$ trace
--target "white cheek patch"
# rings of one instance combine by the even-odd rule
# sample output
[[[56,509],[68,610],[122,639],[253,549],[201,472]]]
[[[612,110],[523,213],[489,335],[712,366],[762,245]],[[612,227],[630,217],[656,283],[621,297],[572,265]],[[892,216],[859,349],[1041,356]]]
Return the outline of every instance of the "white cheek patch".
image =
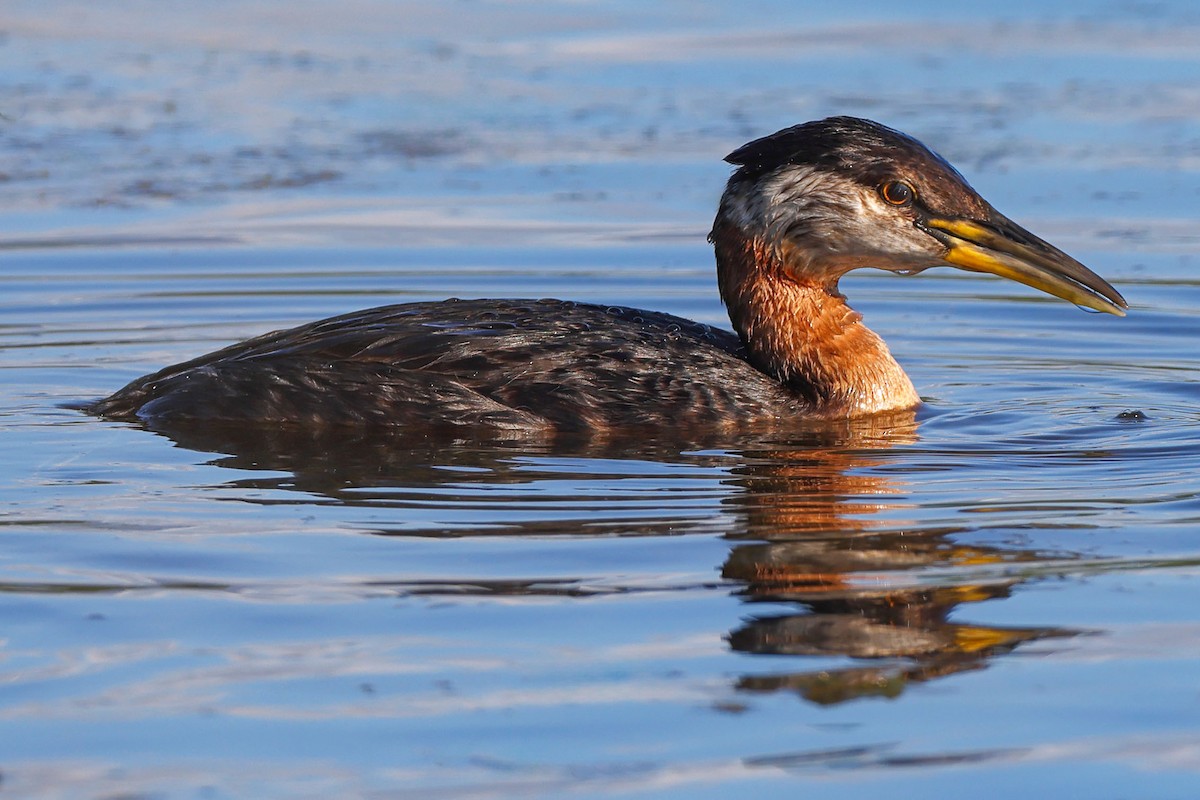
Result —
[[[772,239],[780,241],[800,235],[823,234],[820,238],[809,241],[810,246],[833,250],[841,247],[840,234],[844,229],[844,222],[859,215],[864,203],[862,187],[843,177],[808,167],[795,167],[779,173],[770,179],[760,184],[757,194],[762,198],[762,223]]]
[[[722,200],[721,216],[741,229],[746,235],[783,251],[785,245],[795,245],[791,258],[801,252],[810,267],[843,272],[860,266],[899,270],[923,268],[938,262],[941,250],[938,243],[915,227],[905,211],[884,202],[874,186],[865,186],[843,175],[806,165],[792,165],[756,179],[733,180]]]

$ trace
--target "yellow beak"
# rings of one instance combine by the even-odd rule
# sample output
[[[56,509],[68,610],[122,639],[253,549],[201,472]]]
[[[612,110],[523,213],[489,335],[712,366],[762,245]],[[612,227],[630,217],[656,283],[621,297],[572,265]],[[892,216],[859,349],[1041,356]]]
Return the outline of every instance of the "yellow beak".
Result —
[[[966,270],[994,274],[1032,287],[1080,306],[1124,317],[1128,303],[1110,284],[1076,260],[994,211],[986,225],[969,219],[930,217],[917,224],[948,247],[942,258],[946,263]]]

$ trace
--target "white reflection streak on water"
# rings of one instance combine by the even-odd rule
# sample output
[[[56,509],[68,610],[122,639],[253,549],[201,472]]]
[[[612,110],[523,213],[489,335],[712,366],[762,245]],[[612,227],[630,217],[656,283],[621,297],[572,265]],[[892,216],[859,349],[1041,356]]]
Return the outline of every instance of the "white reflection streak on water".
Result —
[[[1092,54],[1110,58],[1150,56],[1188,61],[1200,60],[1196,46],[1200,27],[1184,25],[1167,31],[1131,29],[1127,20],[1106,23],[988,23],[982,26],[911,23],[807,26],[801,31],[747,30],[718,33],[683,33],[580,37],[550,42],[507,42],[492,49],[494,53],[535,58],[550,55],[561,58],[634,62],[682,61],[708,57],[748,58],[777,57],[818,59],[839,53],[855,55],[886,40],[890,52],[952,52],[968,40],[974,52],[1010,56],[1015,53]]]
[[[56,652],[52,664],[0,672],[0,683],[21,686],[41,681],[102,675],[110,669],[187,655],[191,660],[213,658],[224,662],[210,667],[167,671],[93,694],[79,692],[62,701],[13,704],[0,711],[0,718],[76,718],[100,713],[110,718],[127,719],[165,711],[189,713],[217,706],[221,714],[254,718],[316,721],[349,718],[417,718],[521,708],[604,705],[614,703],[713,703],[729,695],[727,682],[711,679],[580,681],[569,686],[498,690],[472,693],[423,685],[397,694],[379,693],[353,703],[332,703],[306,708],[289,700],[289,705],[244,704],[230,698],[240,687],[264,681],[281,682],[310,679],[415,676],[451,677],[457,674],[494,671],[519,674],[535,663],[537,672],[547,674],[581,665],[664,663],[709,656],[724,647],[717,635],[698,634],[667,640],[595,647],[577,645],[554,647],[512,644],[502,657],[484,658],[471,652],[476,645],[470,641],[433,637],[372,637],[341,641],[317,640],[223,648],[195,648],[173,640]],[[1200,624],[1148,624],[1108,627],[1102,636],[1088,636],[1040,654],[1039,658],[1068,663],[1200,660]],[[39,652],[7,652],[6,662],[39,659]],[[1056,750],[1043,753],[1042,758],[1058,758]]]
[[[97,714],[113,719],[134,719],[164,712],[191,713],[217,708],[221,714],[275,720],[333,720],[349,718],[412,718],[520,708],[605,705],[616,703],[710,703],[729,691],[724,681],[626,680],[579,682],[562,688],[503,689],[472,694],[445,690],[429,682],[405,692],[372,694],[355,703],[328,703],[306,708],[290,697],[287,705],[246,704],[229,698],[242,687],[264,681],[281,682],[311,679],[413,676],[453,679],[463,673],[486,672],[522,673],[533,663],[539,672],[583,664],[632,663],[634,654],[644,662],[709,655],[722,647],[718,636],[696,636],[686,640],[615,649],[571,647],[519,647],[506,657],[486,658],[469,653],[472,642],[415,637],[375,637],[345,641],[320,640],[268,645],[245,645],[219,649],[190,647],[171,639],[134,645],[57,652],[54,664],[0,674],[0,683],[20,685],[45,680],[89,676],[102,678],[106,670],[185,655],[193,661],[214,658],[224,662],[211,667],[167,671],[95,693],[75,692],[62,701],[13,704],[0,711],[0,719],[92,718]],[[9,660],[34,658],[37,653],[9,653]]]
[[[787,779],[786,786],[796,789],[789,776],[799,772],[810,778],[860,783],[892,779],[913,770],[908,758],[952,756],[956,753],[908,753],[884,747],[867,749],[859,763],[833,753],[798,753],[780,757],[804,763],[789,767],[771,765],[771,759],[714,759],[658,763],[652,755],[629,762],[558,766],[496,761],[481,756],[455,767],[432,766],[423,769],[383,768],[368,772],[313,760],[297,763],[214,761],[199,769],[184,764],[134,768],[102,761],[6,762],[6,787],[22,797],[46,797],[86,789],[89,794],[123,792],[134,794],[184,784],[220,786],[226,792],[268,791],[294,797],[324,797],[334,793],[386,792],[393,797],[427,797],[432,789],[440,799],[469,800],[539,795],[554,796],[681,789],[690,785],[719,786],[730,781],[747,790],[747,782]],[[1045,762],[1088,762],[1100,765],[1124,764],[1146,773],[1169,771],[1194,774],[1200,772],[1200,741],[1193,732],[1148,737],[1093,737],[988,753],[985,760],[998,765]]]

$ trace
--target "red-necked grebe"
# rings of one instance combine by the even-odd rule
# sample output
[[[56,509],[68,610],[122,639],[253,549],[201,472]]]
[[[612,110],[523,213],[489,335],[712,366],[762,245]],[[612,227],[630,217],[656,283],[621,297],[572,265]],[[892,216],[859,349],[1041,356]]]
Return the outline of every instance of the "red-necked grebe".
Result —
[[[577,430],[689,425],[722,426],[807,417],[849,417],[912,407],[920,402],[912,384],[880,338],[865,327],[837,289],[840,276],[855,268],[872,267],[910,274],[939,264],[1000,275],[1085,307],[1122,316],[1127,303],[1115,289],[1086,267],[996,212],[948,163],[911,137],[868,120],[838,117],[798,125],[746,144],[727,157],[737,168],[727,184],[712,231],[719,287],[736,335],[664,313],[550,300],[453,300],[395,305],[361,311],[258,337],[136,380],[88,409],[105,417],[121,419],[427,427],[473,425],[496,428]]]

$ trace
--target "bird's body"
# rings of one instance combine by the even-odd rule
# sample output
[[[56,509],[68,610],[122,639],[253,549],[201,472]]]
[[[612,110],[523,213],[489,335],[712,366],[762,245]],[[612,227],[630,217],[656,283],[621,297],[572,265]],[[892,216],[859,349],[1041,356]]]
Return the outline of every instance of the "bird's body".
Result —
[[[919,396],[883,341],[863,324],[836,287],[844,272],[867,265],[912,275],[936,264],[1002,275],[1084,306],[1120,315],[1125,304],[1119,294],[1093,272],[995,212],[948,164],[912,138],[869,121],[841,117],[796,126],[747,144],[727,159],[738,166],[726,189],[710,238],[716,251],[718,282],[735,334],[659,312],[548,300],[478,300],[404,304],[361,311],[258,337],[145,377],[89,407],[94,414],[121,419],[405,427],[416,429],[469,426],[508,429],[602,431],[636,427],[687,426],[721,427],[813,417],[848,417],[913,407]]]
[[[95,411],[109,417],[140,417],[176,421],[195,418],[316,424],[446,426],[481,425],[498,428],[571,430],[673,424],[715,426],[813,410],[777,381],[749,364],[737,335],[665,313],[552,300],[446,300],[369,309],[258,337],[145,377],[97,405]]]

